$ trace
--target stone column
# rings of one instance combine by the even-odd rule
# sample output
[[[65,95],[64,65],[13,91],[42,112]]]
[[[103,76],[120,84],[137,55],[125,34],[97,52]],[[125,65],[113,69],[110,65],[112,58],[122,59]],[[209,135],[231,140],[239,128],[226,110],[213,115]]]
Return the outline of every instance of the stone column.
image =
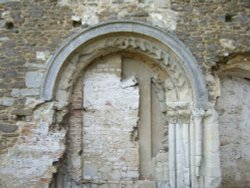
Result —
[[[191,126],[192,126],[191,131],[191,136],[192,134],[191,140],[192,138],[191,145],[193,146],[191,150],[191,171],[192,175],[191,179],[193,187],[200,187],[201,183],[200,181],[203,180],[199,177],[201,176],[200,171],[202,162],[203,150],[203,122],[204,110],[202,109],[194,109],[192,113],[192,117],[193,122]]]
[[[181,170],[182,174],[181,178],[183,178],[177,181],[177,185],[180,180],[181,184],[181,185],[176,187],[181,187],[179,186],[185,187],[187,188],[191,186],[190,174],[190,120],[191,114],[189,109],[182,109],[178,111],[178,121],[181,129],[179,133],[181,140],[180,139],[181,155],[183,155],[179,158],[182,160],[177,162],[180,163],[180,161],[182,165],[179,170]]]
[[[185,187],[187,188],[191,186],[191,168],[190,159],[191,161],[190,152],[191,147],[190,140],[190,135],[191,137],[190,129],[191,113],[189,109],[189,104],[187,103],[183,104],[178,102],[171,105],[171,110],[168,110],[169,130],[169,182],[171,188]]]
[[[211,108],[206,111],[203,121],[204,131],[204,149],[203,147],[204,162],[202,163],[204,167],[204,169],[202,173],[204,174],[204,179],[203,184],[205,188],[216,187],[220,187],[221,180],[220,159],[220,149],[219,132],[218,115],[215,109]]]
[[[171,188],[175,188],[176,186],[176,126],[177,118],[176,111],[168,111],[169,130],[169,165],[169,180],[170,186]]]

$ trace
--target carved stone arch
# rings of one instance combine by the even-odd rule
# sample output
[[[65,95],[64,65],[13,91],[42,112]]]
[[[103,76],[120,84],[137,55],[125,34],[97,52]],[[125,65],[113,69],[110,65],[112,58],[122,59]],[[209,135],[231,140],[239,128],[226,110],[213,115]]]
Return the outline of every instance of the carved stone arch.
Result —
[[[169,136],[168,141],[169,149],[168,153],[169,173],[169,181],[161,185],[157,185],[158,188],[168,186],[172,188],[177,187],[216,187],[219,183],[220,179],[218,141],[217,135],[216,112],[212,109],[206,109],[209,103],[208,96],[203,76],[199,68],[195,59],[190,52],[178,39],[162,30],[140,22],[124,21],[116,21],[103,23],[83,31],[74,36],[70,41],[57,51],[50,60],[48,69],[41,90],[41,98],[47,101],[51,101],[56,103],[56,108],[60,110],[55,114],[59,124],[63,115],[69,111],[68,107],[71,99],[71,95],[75,85],[82,74],[90,64],[100,57],[104,57],[113,53],[120,53],[135,54],[150,59],[158,66],[167,73],[169,77],[164,81],[166,101],[167,116],[169,127],[168,132]],[[210,136],[212,133],[214,142],[210,143]],[[202,128],[205,123],[208,127],[206,130]],[[215,169],[218,173],[214,174]]]
[[[41,92],[41,98],[48,100],[52,99],[55,91],[56,83],[63,67],[67,61],[68,57],[72,55],[78,48],[87,44],[90,42],[99,38],[105,37],[108,35],[116,35],[125,34],[141,36],[143,38],[147,38],[158,42],[162,46],[168,48],[170,52],[178,58],[180,64],[173,64],[172,71],[174,72],[175,66],[179,66],[183,69],[183,73],[189,80],[191,85],[194,98],[195,105],[200,106],[204,103],[208,102],[208,97],[207,92],[201,71],[198,67],[197,63],[191,52],[178,39],[170,34],[167,34],[162,30],[140,22],[124,21],[116,21],[112,22],[103,23],[83,31],[74,36],[69,42],[57,51],[51,59],[49,63],[49,68],[47,73],[45,79]]]

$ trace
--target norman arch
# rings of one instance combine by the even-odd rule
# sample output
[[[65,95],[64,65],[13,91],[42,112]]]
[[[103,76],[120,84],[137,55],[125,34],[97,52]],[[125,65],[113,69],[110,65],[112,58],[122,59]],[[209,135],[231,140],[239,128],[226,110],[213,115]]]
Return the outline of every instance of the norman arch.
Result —
[[[83,31],[72,38],[67,44],[57,51],[50,61],[49,67],[41,91],[41,98],[47,101],[54,101],[57,109],[56,116],[58,120],[57,124],[65,124],[63,117],[72,110],[72,97],[77,86],[80,80],[85,78],[92,64],[97,64],[101,57],[104,62],[116,62],[121,63],[121,67],[131,61],[141,62],[147,65],[148,69],[153,71],[153,84],[161,86],[160,92],[162,105],[161,106],[165,114],[167,123],[167,135],[168,148],[164,154],[168,163],[166,176],[163,182],[154,179],[153,187],[214,187],[218,185],[220,180],[218,138],[216,113],[213,108],[209,107],[208,95],[201,71],[198,67],[197,63],[191,53],[181,42],[171,35],[159,29],[143,23],[127,21],[115,21],[101,24]],[[83,172],[81,165],[72,163],[70,174],[74,180],[75,186],[82,186],[87,183],[82,176]],[[144,180],[151,181],[149,178],[141,179],[138,175],[138,179],[131,179],[138,186],[147,185],[139,181]],[[77,153],[79,161],[84,160],[82,151]],[[161,76],[158,72],[164,72],[165,76]],[[114,61],[108,58],[113,54]],[[109,179],[106,184],[110,184]],[[81,91],[87,91],[81,88]],[[157,70],[154,72],[155,66]],[[127,77],[128,80],[132,77]],[[139,156],[144,155],[139,153]]]

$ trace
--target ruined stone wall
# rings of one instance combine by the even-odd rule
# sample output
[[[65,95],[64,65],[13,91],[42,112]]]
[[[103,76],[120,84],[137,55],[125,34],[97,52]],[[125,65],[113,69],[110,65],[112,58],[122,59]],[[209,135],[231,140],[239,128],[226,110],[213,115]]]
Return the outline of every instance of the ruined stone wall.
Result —
[[[223,180],[223,185],[233,187],[240,187],[248,186],[250,177],[249,169],[250,163],[250,156],[249,129],[250,123],[249,119],[250,115],[250,94],[249,96],[250,88],[250,81],[245,79],[234,77],[227,76],[222,78],[221,84],[222,94],[218,102],[217,106],[219,114],[220,131],[221,139],[221,157],[222,173],[224,181]]]
[[[40,104],[44,102],[39,99],[39,94],[43,76],[47,68],[47,63],[49,59],[62,44],[69,39],[72,34],[82,29],[104,21],[113,20],[138,20],[152,24],[174,34],[189,48],[196,58],[205,76],[210,94],[210,100],[213,101],[219,96],[218,83],[217,78],[213,76],[211,68],[217,64],[237,53],[250,52],[249,40],[250,34],[249,28],[250,4],[248,0],[234,0],[230,1],[224,0],[189,0],[185,1],[181,0],[175,0],[171,1],[165,0],[146,0],[142,1],[132,0],[81,1],[73,0],[0,0],[0,120],[0,159],[6,156],[7,152],[17,144],[21,145],[20,138],[24,138],[27,132],[32,132],[32,124],[34,120],[40,119],[33,116],[33,112]],[[227,173],[228,165],[222,164],[223,177],[225,177],[224,185],[227,186]],[[225,157],[228,153],[222,145],[222,157]],[[39,139],[40,133],[33,133],[37,134],[33,140]],[[243,168],[235,171],[239,173],[245,171]],[[241,175],[239,181],[244,182],[244,177]],[[242,88],[237,88],[241,94]],[[223,135],[224,126],[221,126]],[[235,168],[236,169],[243,165],[241,164]],[[30,125],[28,126],[20,126],[24,124]],[[237,134],[238,130],[232,132]],[[231,83],[227,83],[229,88]],[[250,169],[245,169],[248,173]],[[231,116],[237,116],[235,113]],[[47,181],[43,179],[39,181]]]

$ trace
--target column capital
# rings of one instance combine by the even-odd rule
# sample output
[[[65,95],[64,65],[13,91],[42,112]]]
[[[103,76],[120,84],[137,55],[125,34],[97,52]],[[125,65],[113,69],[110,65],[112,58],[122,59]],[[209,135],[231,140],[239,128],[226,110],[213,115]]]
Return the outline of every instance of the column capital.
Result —
[[[178,118],[179,122],[184,123],[190,123],[191,110],[188,108],[186,109],[182,109],[178,110]]]
[[[198,118],[198,117],[202,117],[206,114],[204,109],[200,108],[196,108],[192,110],[192,113],[193,117]]]

